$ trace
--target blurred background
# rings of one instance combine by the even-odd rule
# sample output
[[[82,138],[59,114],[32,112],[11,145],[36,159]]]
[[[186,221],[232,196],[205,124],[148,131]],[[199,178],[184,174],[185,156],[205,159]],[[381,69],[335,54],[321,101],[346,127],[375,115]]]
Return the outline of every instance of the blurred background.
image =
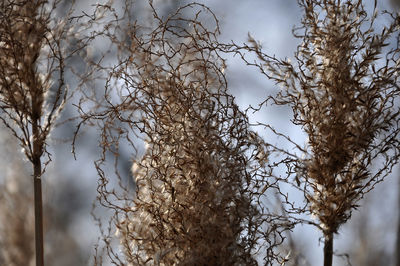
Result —
[[[51,136],[50,149],[52,162],[48,165],[43,180],[46,237],[45,246],[47,265],[82,265],[93,264],[93,257],[99,236],[99,229],[91,213],[93,204],[96,203],[98,177],[93,162],[99,158],[99,146],[98,132],[92,128],[85,128],[79,136],[76,146],[77,160],[71,154],[71,141],[77,122],[73,121],[56,128]],[[335,254],[334,265],[348,265],[348,253],[352,266],[395,265],[395,250],[399,211],[400,171],[397,167],[392,175],[380,184],[361,201],[359,210],[353,212],[351,220],[342,227],[335,239],[334,248]],[[299,41],[292,36],[292,28],[300,23],[301,11],[295,0],[253,0],[249,1],[233,0],[226,1],[197,0],[212,8],[220,22],[221,33],[220,40],[224,42],[234,41],[238,44],[246,42],[249,34],[261,43],[266,52],[280,58],[292,58]],[[15,256],[16,265],[33,265],[33,193],[30,164],[26,162],[18,144],[5,128],[0,127],[0,151],[2,155],[0,163],[0,247],[3,251],[0,264],[5,255]],[[266,96],[276,93],[278,89],[254,68],[246,66],[239,57],[226,56],[228,85],[238,104],[244,110],[250,105],[257,106]],[[287,248],[299,257],[296,265],[322,265],[322,237],[317,230],[308,226],[298,226],[292,233]],[[251,122],[262,122],[270,124],[301,144],[305,138],[301,130],[290,123],[291,112],[289,108],[268,107],[249,118]],[[155,0],[154,4],[165,18],[173,10],[190,1]],[[120,161],[121,173],[129,180],[133,153],[128,148],[122,150]],[[146,0],[137,0],[134,5],[134,14],[138,19],[147,20],[149,12]],[[400,6],[400,1],[392,0],[379,0],[379,10],[397,10]],[[75,12],[90,10],[95,3],[77,0]],[[71,102],[60,120],[78,115]],[[278,142],[275,138],[259,130],[258,131],[269,142]],[[79,69],[81,62],[78,57],[72,63]],[[98,216],[108,216],[100,209],[96,209]],[[373,1],[367,0],[366,6],[372,9]],[[71,77],[70,84],[75,85],[76,81]]]

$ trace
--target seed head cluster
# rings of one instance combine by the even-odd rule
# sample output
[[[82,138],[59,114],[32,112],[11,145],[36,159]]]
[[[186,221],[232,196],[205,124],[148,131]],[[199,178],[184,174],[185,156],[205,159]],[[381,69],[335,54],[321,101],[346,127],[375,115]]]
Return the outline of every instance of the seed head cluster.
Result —
[[[263,63],[258,65],[263,73],[283,88],[273,100],[275,104],[291,106],[294,116],[293,123],[300,126],[309,137],[304,150],[304,158],[295,158],[291,163],[297,180],[302,180],[311,213],[318,218],[320,227],[328,235],[338,231],[339,226],[347,221],[358,200],[378,182],[389,173],[396,162],[398,153],[399,113],[396,101],[398,94],[399,51],[397,40],[391,38],[399,28],[397,16],[386,14],[393,22],[379,31],[374,30],[377,10],[370,16],[361,1],[340,1],[332,0],[320,1],[303,0],[298,1],[304,12],[301,27],[295,30],[295,35],[302,40],[295,54],[296,63],[292,63],[288,60],[280,60],[262,53],[260,45],[251,39],[252,47],[247,49],[255,51]],[[370,169],[374,162],[379,162],[377,169]]]

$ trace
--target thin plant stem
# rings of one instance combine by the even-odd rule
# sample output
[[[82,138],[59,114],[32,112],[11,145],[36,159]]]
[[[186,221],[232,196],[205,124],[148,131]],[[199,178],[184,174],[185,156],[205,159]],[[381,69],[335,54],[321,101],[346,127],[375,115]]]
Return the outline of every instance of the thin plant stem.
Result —
[[[328,233],[330,234],[325,235],[324,239],[324,266],[332,266],[333,256],[333,233]]]
[[[400,213],[398,214],[397,231],[396,249],[395,251],[396,257],[396,266],[400,266]],[[398,194],[398,209],[400,206],[400,182],[399,180]]]
[[[33,174],[34,182],[34,201],[35,223],[35,238],[36,262],[36,266],[44,266],[44,251],[43,226],[43,215],[42,192],[41,176],[42,174],[41,163],[42,145],[39,139],[39,128],[38,121],[35,119],[32,125],[32,130],[34,139],[33,148],[33,166],[34,176]]]
[[[35,219],[35,239],[36,261],[36,266],[44,266],[44,259],[43,236],[43,219],[42,196],[42,189],[40,171],[41,171],[40,158],[38,163],[34,165],[34,197]]]

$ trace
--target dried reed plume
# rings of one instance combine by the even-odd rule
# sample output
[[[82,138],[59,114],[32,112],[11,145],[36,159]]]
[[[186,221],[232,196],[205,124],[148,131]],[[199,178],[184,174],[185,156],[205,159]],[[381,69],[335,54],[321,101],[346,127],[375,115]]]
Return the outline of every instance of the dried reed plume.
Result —
[[[19,152],[16,152],[17,144],[15,140],[10,136],[5,135],[4,129],[1,125],[0,133],[2,137],[1,144],[2,153],[8,155],[2,159],[0,166],[2,170],[3,177],[0,184],[0,253],[0,264],[13,266],[24,265],[30,265],[34,260],[35,251],[34,246],[34,217],[32,207],[26,202],[33,202],[33,196],[30,187],[32,183],[31,180],[26,178],[27,169],[19,157]]]
[[[1,249],[0,258],[0,263],[3,265],[15,266],[24,265],[30,265],[34,258],[35,253],[34,244],[34,237],[33,210],[25,202],[31,202],[33,199],[32,195],[28,194],[23,183],[29,183],[19,177],[15,177],[18,178],[13,180],[6,178],[8,179],[3,180],[9,184],[0,184],[1,194],[0,198],[1,206],[1,220],[0,233],[1,237],[0,244]]]
[[[246,114],[240,111],[233,98],[227,91],[227,84],[223,70],[226,66],[218,51],[218,22],[212,12],[206,6],[194,3],[183,6],[164,20],[149,1],[155,26],[140,26],[138,21],[129,21],[124,28],[106,26],[110,39],[119,49],[119,62],[110,69],[97,66],[108,73],[105,91],[105,101],[100,103],[96,112],[88,112],[81,108],[84,121],[97,121],[102,130],[103,158],[96,164],[100,175],[99,198],[101,204],[114,212],[104,239],[107,256],[115,265],[258,265],[257,260],[263,260],[267,266],[282,259],[275,253],[275,249],[283,240],[282,232],[290,227],[282,217],[272,215],[265,207],[265,200],[261,199],[273,184],[269,184],[269,172],[266,166],[267,156],[266,144],[249,128]],[[128,188],[122,188],[124,193],[110,187],[111,178],[104,168],[109,153],[119,157],[122,143],[130,143],[135,151],[141,139],[145,142],[145,152],[134,160],[132,171],[136,186],[136,195]],[[123,255],[115,251],[112,240],[113,227],[122,247]],[[206,20],[217,30],[211,31],[201,23]],[[103,263],[99,258],[94,264]]]
[[[0,119],[4,124],[18,140],[26,157],[31,163],[33,167],[35,217],[36,265],[43,265],[43,225],[41,179],[44,170],[42,166],[50,161],[50,155],[47,151],[47,140],[55,121],[63,107],[68,95],[64,77],[66,69],[66,61],[87,44],[86,40],[76,38],[72,22],[71,13],[67,13],[66,18],[60,19],[55,18],[57,5],[61,2],[56,0],[51,4],[46,0],[5,0],[0,2],[0,105],[1,111]],[[73,38],[77,46],[68,50],[68,41]],[[44,162],[42,156],[47,155],[48,159]]]
[[[280,60],[263,53],[259,44],[250,38],[250,44],[240,48],[256,52],[261,63],[250,62],[243,57],[249,64],[258,66],[262,73],[283,87],[276,97],[269,97],[265,103],[270,100],[279,105],[289,105],[293,111],[293,123],[300,126],[308,136],[308,140],[304,148],[294,143],[304,157],[300,158],[286,152],[289,172],[288,180],[305,193],[309,213],[317,218],[318,222],[317,226],[323,233],[325,241],[324,254],[324,266],[332,266],[333,244],[333,237],[341,225],[349,219],[359,200],[389,173],[398,160],[399,148],[398,138],[399,132],[398,88],[399,58],[400,52],[397,36],[399,28],[399,18],[389,13],[383,14],[392,22],[375,32],[377,14],[376,5],[371,16],[365,8],[363,1],[317,0],[299,0],[298,2],[304,13],[300,28],[295,30],[295,36],[302,40],[295,54],[295,63],[285,60]]]

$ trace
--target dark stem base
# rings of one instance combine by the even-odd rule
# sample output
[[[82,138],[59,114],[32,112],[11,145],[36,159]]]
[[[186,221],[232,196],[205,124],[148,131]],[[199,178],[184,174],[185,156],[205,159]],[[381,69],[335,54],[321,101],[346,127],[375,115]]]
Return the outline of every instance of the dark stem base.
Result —
[[[332,266],[333,258],[333,234],[331,233],[329,234],[324,236],[325,239],[324,244],[324,266]]]

